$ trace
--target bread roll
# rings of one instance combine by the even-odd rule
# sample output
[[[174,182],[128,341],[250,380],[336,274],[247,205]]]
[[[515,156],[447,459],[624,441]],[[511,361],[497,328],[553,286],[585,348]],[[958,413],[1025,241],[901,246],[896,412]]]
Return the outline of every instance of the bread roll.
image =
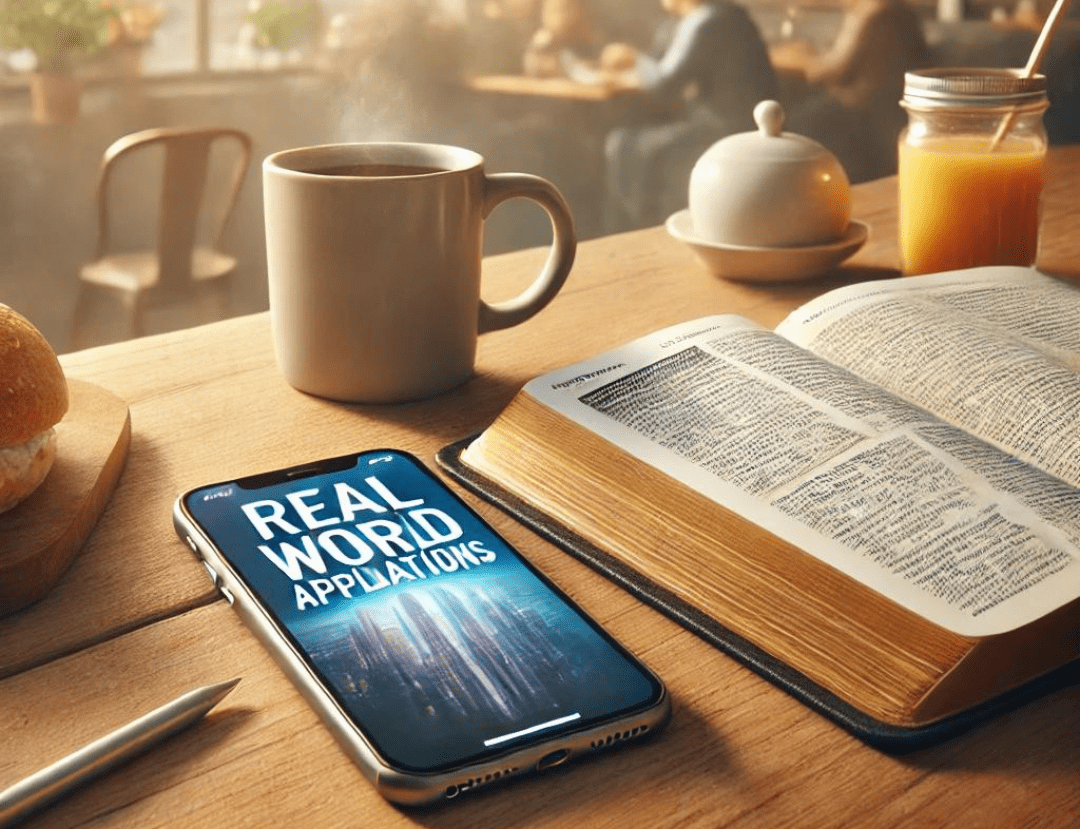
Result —
[[[54,428],[68,410],[67,383],[55,352],[44,337],[30,322],[7,306],[0,305],[0,513],[8,510],[27,497],[42,483],[52,466],[56,455],[56,436]]]

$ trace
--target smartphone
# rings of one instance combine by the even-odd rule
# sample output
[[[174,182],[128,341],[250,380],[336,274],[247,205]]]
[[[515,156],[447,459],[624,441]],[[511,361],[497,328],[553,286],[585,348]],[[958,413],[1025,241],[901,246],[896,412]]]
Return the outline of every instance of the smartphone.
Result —
[[[669,719],[670,699],[660,679],[519,554],[414,456],[391,449],[333,458],[195,489],[179,497],[174,508],[174,526],[203,562],[214,583],[311,704],[346,751],[386,799],[404,806],[435,802],[509,777],[540,770],[656,732]]]

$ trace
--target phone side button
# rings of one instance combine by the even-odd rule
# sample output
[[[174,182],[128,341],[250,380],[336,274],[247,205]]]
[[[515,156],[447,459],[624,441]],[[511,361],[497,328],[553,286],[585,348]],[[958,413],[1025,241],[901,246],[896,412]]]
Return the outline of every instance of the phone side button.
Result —
[[[219,584],[218,589],[231,607],[234,603],[234,596],[230,590],[223,585]]]
[[[212,583],[231,606],[234,602],[234,596],[230,590],[222,584],[218,575],[211,565],[205,561],[200,562],[208,574]]]
[[[208,574],[212,583],[215,587],[219,587],[219,579],[217,574],[210,564],[203,560],[201,563]]]

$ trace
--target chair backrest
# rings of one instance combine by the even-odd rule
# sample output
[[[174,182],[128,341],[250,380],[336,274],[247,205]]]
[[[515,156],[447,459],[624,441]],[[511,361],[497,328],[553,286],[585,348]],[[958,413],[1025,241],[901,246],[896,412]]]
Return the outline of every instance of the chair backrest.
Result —
[[[109,252],[110,219],[110,183],[119,164],[134,154],[155,146],[163,148],[161,193],[154,249],[158,258],[160,287],[176,287],[190,279],[193,253],[204,199],[212,149],[217,142],[232,142],[235,147],[221,201],[210,226],[211,245],[217,247],[226,224],[236,205],[242,184],[251,160],[252,142],[248,134],[239,129],[223,127],[177,128],[147,129],[124,136],[108,147],[102,159],[97,194],[99,232],[96,259]]]

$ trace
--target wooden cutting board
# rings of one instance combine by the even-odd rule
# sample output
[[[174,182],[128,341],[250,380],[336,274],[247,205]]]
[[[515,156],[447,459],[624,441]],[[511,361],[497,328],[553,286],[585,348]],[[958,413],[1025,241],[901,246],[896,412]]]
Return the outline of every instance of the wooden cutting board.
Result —
[[[43,483],[29,498],[0,516],[0,616],[19,610],[45,595],[64,574],[107,506],[124,467],[130,443],[130,415],[125,402],[107,390],[85,381],[69,379],[69,410],[57,428],[57,456],[52,469]]]

